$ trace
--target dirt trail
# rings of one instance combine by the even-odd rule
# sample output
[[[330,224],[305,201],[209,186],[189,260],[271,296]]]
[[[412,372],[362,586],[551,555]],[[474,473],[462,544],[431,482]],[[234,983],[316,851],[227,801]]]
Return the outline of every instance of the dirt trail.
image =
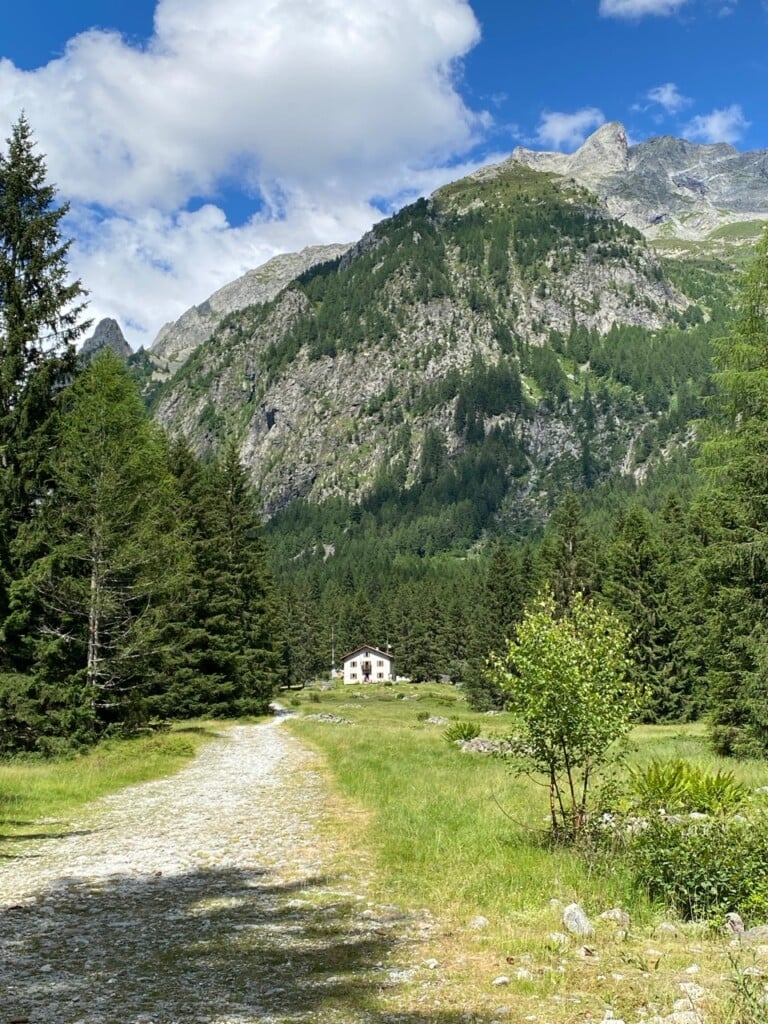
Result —
[[[345,1022],[419,1021],[422,1017],[379,1010],[378,995],[409,979],[397,966],[407,962],[408,946],[429,933],[430,920],[369,903],[359,875],[334,875],[330,866],[338,858],[318,830],[328,799],[316,759],[277,720],[265,725],[234,727],[205,747],[191,764],[175,777],[132,787],[102,801],[64,835],[26,845],[20,857],[0,862],[0,1024],[283,1024],[307,1021]]]

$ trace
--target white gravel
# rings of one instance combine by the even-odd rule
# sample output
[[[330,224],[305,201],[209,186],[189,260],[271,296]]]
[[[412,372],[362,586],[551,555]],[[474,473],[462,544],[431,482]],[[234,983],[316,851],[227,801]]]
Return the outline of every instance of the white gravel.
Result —
[[[325,811],[326,792],[315,758],[276,721],[264,725],[233,727],[203,749],[192,764],[172,778],[128,788],[104,800],[82,820],[65,826],[66,835],[25,845],[20,855],[0,863],[0,1024],[259,1024],[316,1020],[345,1022],[369,1020],[377,989],[387,977],[387,959],[415,926],[423,933],[429,923],[412,921],[393,907],[370,907],[360,881],[329,875],[335,854],[317,829]]]

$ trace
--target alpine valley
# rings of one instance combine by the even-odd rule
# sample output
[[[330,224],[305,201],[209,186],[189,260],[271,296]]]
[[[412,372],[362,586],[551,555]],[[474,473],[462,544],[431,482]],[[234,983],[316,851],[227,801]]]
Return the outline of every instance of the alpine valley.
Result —
[[[740,271],[768,220],[768,152],[741,153],[727,145],[700,145],[665,136],[630,146],[621,124],[605,124],[572,156],[518,149],[506,160],[438,190],[378,224],[358,242],[278,257],[223,289],[163,329],[150,349],[130,359],[155,418],[205,456],[233,438],[262,504],[270,544],[313,653],[293,667],[298,678],[331,662],[332,639],[342,648],[366,641],[409,649],[407,669],[456,675],[469,653],[459,642],[436,663],[427,650],[437,634],[466,635],[457,622],[503,578],[514,608],[496,615],[498,630],[515,615],[542,567],[532,545],[554,510],[578,495],[580,506],[608,533],[621,506],[636,499],[652,510],[690,486],[696,421],[706,415],[713,339],[727,332]],[[498,537],[514,543],[503,566],[488,570]]]

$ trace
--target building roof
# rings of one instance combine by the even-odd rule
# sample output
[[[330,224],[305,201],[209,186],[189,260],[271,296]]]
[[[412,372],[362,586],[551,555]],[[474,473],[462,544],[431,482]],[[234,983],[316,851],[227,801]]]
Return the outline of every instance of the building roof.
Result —
[[[368,649],[372,654],[386,658],[394,662],[394,658],[392,654],[381,650],[373,645],[365,644],[358,647],[346,654],[342,655],[342,663]]]

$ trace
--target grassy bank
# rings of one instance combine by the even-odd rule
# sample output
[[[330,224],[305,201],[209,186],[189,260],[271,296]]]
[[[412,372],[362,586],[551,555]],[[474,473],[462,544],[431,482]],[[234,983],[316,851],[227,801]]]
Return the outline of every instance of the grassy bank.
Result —
[[[732,950],[729,939],[704,925],[677,922],[636,888],[621,862],[596,864],[567,849],[552,849],[546,840],[547,792],[531,780],[513,778],[502,762],[488,756],[462,753],[443,738],[444,727],[429,718],[476,721],[484,735],[503,734],[510,723],[504,714],[492,717],[472,712],[452,687],[349,688],[301,695],[296,711],[305,716],[325,712],[346,719],[350,724],[295,718],[290,728],[322,752],[340,794],[356,814],[354,829],[337,822],[347,853],[347,864],[373,867],[380,899],[429,909],[441,920],[441,931],[421,953],[446,965],[440,998],[461,1009],[510,1004],[512,1020],[536,1019],[556,1022],[603,1017],[607,1007],[628,1020],[670,1008],[693,977],[709,994],[712,1021],[740,1021],[737,982],[753,951]],[[710,755],[702,725],[639,728],[633,733],[630,760],[640,764],[653,758],[682,757],[710,770],[726,767],[752,787],[768,783],[765,765],[730,765]],[[579,901],[597,924],[591,939],[559,939],[563,904]],[[600,912],[622,906],[632,917],[628,932],[611,922],[597,922]],[[492,988],[495,975],[510,979],[503,988]],[[472,927],[478,915],[488,920],[485,928]]]
[[[20,841],[55,834],[86,804],[126,786],[171,774],[180,769],[215,732],[216,726],[206,723],[176,728],[172,731],[128,740],[111,740],[86,753],[65,759],[45,760],[22,759],[0,763],[0,856],[12,856]]]

